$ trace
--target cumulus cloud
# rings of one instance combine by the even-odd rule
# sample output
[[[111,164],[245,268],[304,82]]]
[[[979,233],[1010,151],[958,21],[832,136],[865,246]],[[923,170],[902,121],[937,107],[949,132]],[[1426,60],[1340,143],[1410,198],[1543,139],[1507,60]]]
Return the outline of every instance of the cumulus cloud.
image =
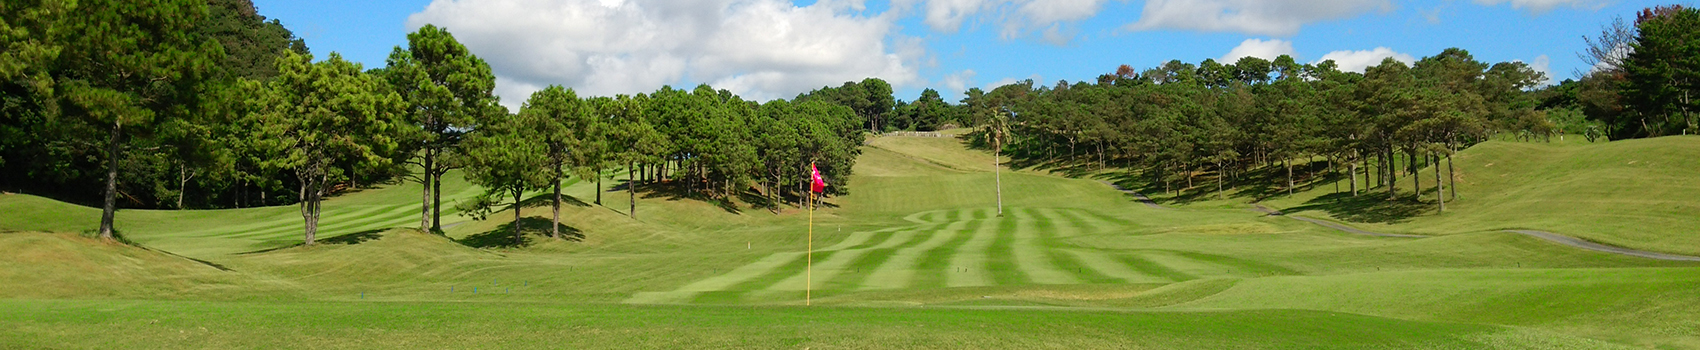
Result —
[[[920,2],[924,23],[936,31],[948,33],[953,33],[959,30],[965,20],[993,4],[991,0],[898,0],[893,3],[899,7],[908,7]]]
[[[977,74],[974,70],[969,69],[948,75],[943,78],[941,83],[945,89],[950,90],[943,93],[950,95],[959,94],[965,91],[971,86],[973,79]]]
[[[1058,45],[1065,44],[1075,37],[1073,22],[1093,17],[1099,13],[1105,0],[898,0],[893,3],[901,8],[919,7],[924,23],[936,31],[946,33],[956,33],[971,17],[985,16],[999,25],[1001,39],[1011,39],[1036,34],[1040,40]]]
[[[1549,56],[1543,54],[1537,57],[1531,62],[1527,63],[1531,69],[1544,75],[1542,82],[1537,83],[1538,86],[1544,86],[1551,85],[1555,76],[1551,69],[1551,61]]]
[[[1315,22],[1345,18],[1369,12],[1390,12],[1394,5],[1388,0],[1147,0],[1141,18],[1126,28],[1132,30],[1174,29],[1213,32],[1235,32],[1255,35],[1286,36],[1296,34],[1303,25]]]
[[[663,85],[706,83],[758,100],[787,97],[819,87],[876,76],[898,86],[912,85],[918,81],[915,62],[925,53],[918,40],[896,34],[892,17],[887,15],[865,16],[852,13],[861,7],[858,1],[823,1],[804,8],[779,0],[435,0],[421,12],[409,16],[408,27],[417,28],[429,23],[447,28],[468,48],[490,63],[498,77],[497,90],[506,106],[516,107],[532,92],[550,84],[560,84],[592,96],[653,91]]]
[[[1378,65],[1388,57],[1408,65],[1414,64],[1416,60],[1412,55],[1398,52],[1386,47],[1378,47],[1371,50],[1360,50],[1356,51],[1348,50],[1329,52],[1313,63],[1319,63],[1324,61],[1333,60],[1341,71],[1364,72],[1370,67]]]
[[[1514,9],[1525,9],[1532,13],[1539,14],[1547,12],[1559,6],[1569,6],[1577,8],[1600,8],[1607,4],[1602,0],[1474,0],[1474,2],[1482,5],[1493,6],[1503,3],[1509,2]]]
[[[1291,42],[1283,40],[1273,39],[1267,41],[1259,39],[1247,39],[1231,50],[1225,55],[1217,60],[1223,64],[1232,64],[1244,57],[1256,57],[1271,61],[1282,55],[1296,56],[1296,52],[1293,47]]]

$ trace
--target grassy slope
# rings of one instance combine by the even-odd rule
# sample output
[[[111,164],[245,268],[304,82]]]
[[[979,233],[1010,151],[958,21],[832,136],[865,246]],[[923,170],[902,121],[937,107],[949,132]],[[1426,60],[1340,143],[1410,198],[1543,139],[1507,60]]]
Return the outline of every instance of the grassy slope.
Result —
[[[801,309],[795,285],[805,234],[806,213],[792,209],[776,214],[748,208],[738,214],[696,201],[640,195],[639,221],[625,217],[625,192],[605,193],[605,207],[573,204],[562,208],[566,226],[584,235],[578,243],[528,236],[533,246],[477,249],[451,241],[492,242],[506,238],[507,213],[450,227],[447,238],[404,229],[348,236],[347,243],[239,254],[260,246],[285,247],[292,232],[256,222],[298,220],[292,208],[261,208],[234,212],[121,212],[126,235],[151,247],[197,257],[235,270],[227,273],[184,258],[62,234],[0,233],[0,252],[0,266],[27,272],[0,276],[9,285],[49,285],[52,292],[0,289],[5,298],[143,299],[155,301],[0,300],[0,324],[9,325],[0,346],[143,347],[193,343],[209,347],[406,347],[423,344],[469,347],[647,346],[810,347],[1237,347],[1304,348],[1330,347],[1571,348],[1634,346],[1700,347],[1695,314],[1700,272],[1693,264],[1666,263],[1577,250],[1518,235],[1482,231],[1414,240],[1351,236],[1238,208],[1170,210],[1149,209],[1099,183],[1028,172],[1004,172],[1006,217],[994,218],[990,173],[968,165],[991,162],[988,155],[963,149],[951,138],[874,138],[858,165],[851,195],[827,200],[835,206],[816,213],[816,303],[835,307]],[[327,218],[373,218],[368,228],[414,225],[416,189],[400,186],[338,198],[326,204]],[[72,232],[89,209],[54,205],[28,196],[0,196],[0,207],[31,208],[0,213],[0,227]],[[620,306],[644,295],[707,306]],[[579,182],[566,193],[588,201],[595,189]],[[983,281],[952,274],[961,262]],[[110,265],[135,270],[102,274],[87,270]],[[50,217],[13,227],[12,220],[30,215]],[[547,217],[548,207],[528,207],[527,217]],[[772,270],[759,269],[768,258],[782,263]],[[1054,307],[1122,310],[1082,311]]]
[[[1332,183],[1317,184],[1310,192],[1267,199],[1265,203],[1295,213],[1332,218],[1371,230],[1428,234],[1445,234],[1510,229],[1532,229],[1549,231],[1607,244],[1654,251],[1700,255],[1700,232],[1691,229],[1700,225],[1700,163],[1700,136],[1678,136],[1594,144],[1580,143],[1532,143],[1493,141],[1473,147],[1455,156],[1459,199],[1448,203],[1445,215],[1437,215],[1433,196],[1434,176],[1431,168],[1422,169],[1420,179],[1424,192],[1422,204],[1386,204],[1384,190],[1372,200],[1339,199]],[[1411,185],[1409,177],[1401,177],[1402,197],[1409,198]]]

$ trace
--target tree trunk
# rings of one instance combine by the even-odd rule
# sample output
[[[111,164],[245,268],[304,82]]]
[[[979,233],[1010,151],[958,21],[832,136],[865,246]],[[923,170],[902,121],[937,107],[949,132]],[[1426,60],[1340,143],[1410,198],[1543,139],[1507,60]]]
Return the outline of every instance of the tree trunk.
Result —
[[[447,171],[433,171],[431,182],[433,202],[431,207],[432,213],[432,217],[431,232],[442,232],[441,223],[441,209],[442,205],[441,200],[441,176]]]
[[[179,191],[176,200],[176,208],[180,210],[183,209],[183,204],[186,188],[186,184],[190,177],[187,172],[186,167],[187,167],[186,163],[180,163],[179,182]]]
[[[1456,153],[1456,151],[1449,143],[1448,148],[1448,153],[1445,155],[1447,163],[1448,171],[1447,178],[1448,176],[1448,187],[1450,194],[1450,200],[1456,200],[1456,191],[1454,163],[1452,157],[1452,153]]]
[[[431,227],[431,213],[433,205],[431,194],[431,182],[432,166],[434,165],[433,158],[430,154],[431,150],[428,149],[424,151],[426,153],[422,162],[422,168],[423,172],[420,175],[420,182],[422,186],[422,196],[421,219],[420,229],[429,231]]]
[[[635,193],[638,182],[634,177],[635,175],[636,167],[635,162],[628,162],[628,183],[629,205],[628,214],[630,218],[635,219],[635,210],[636,204],[635,197]]]
[[[1418,166],[1419,159],[1415,148],[1407,149],[1408,162],[1407,167],[1409,170],[1413,184],[1414,199],[1420,199],[1420,193],[1421,189],[1420,184],[1420,172]]]
[[[1287,177],[1287,191],[1289,196],[1292,196],[1294,193],[1294,187],[1293,172],[1290,158],[1283,159],[1283,163],[1286,169]]]
[[[553,186],[552,215],[551,238],[560,239],[559,229],[560,223],[560,211],[562,199],[561,192],[562,170],[561,165],[557,162],[554,167]]]
[[[1388,198],[1389,201],[1396,200],[1396,188],[1397,178],[1396,176],[1393,156],[1394,152],[1393,148],[1390,144],[1385,151],[1384,155],[1385,159],[1384,170],[1386,173],[1386,183]]]
[[[1439,209],[1439,213],[1444,213],[1445,207],[1444,188],[1444,184],[1441,178],[1439,166],[1439,156],[1430,156],[1433,161],[1432,166],[1436,182],[1436,195]]]
[[[1327,171],[1330,176],[1328,177],[1337,176],[1338,174],[1335,163],[1335,158],[1331,155],[1327,156],[1328,165],[1328,169]],[[1337,180],[1331,182],[1333,183],[1334,187],[1333,193],[1336,194],[1340,193],[1340,187]]]
[[[994,173],[997,201],[997,217],[1003,217],[1001,194],[1001,171],[1000,167],[1001,159],[1001,145],[995,142],[994,151]]]
[[[317,181],[314,175],[309,173],[298,177],[301,182],[299,186],[298,196],[300,212],[304,220],[304,245],[311,245],[315,244],[318,218],[317,211],[317,193],[319,193]]]
[[[513,206],[514,220],[512,225],[512,229],[514,236],[514,244],[517,246],[523,243],[520,226],[521,208],[521,203],[523,191],[516,188],[513,192],[514,201]]]
[[[595,204],[599,206],[603,204],[602,201],[603,184],[600,169],[596,169],[595,177],[596,179],[596,191]]]
[[[107,148],[108,158],[107,176],[105,185],[102,212],[102,218],[99,230],[99,237],[106,240],[113,240],[117,186],[117,172],[120,147],[119,143],[121,135],[121,125],[120,121],[115,121],[110,133],[109,143]]]
[[[1358,193],[1357,172],[1357,161],[1349,161],[1348,164],[1349,179],[1350,183],[1349,188],[1353,197],[1357,197]]]

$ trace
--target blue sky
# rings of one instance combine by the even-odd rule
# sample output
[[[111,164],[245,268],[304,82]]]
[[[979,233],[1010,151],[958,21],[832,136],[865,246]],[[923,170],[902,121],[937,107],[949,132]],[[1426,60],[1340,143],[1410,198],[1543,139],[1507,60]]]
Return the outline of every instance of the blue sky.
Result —
[[[1410,59],[1431,55],[1449,47],[1462,47],[1484,62],[1523,61],[1561,81],[1586,66],[1575,54],[1583,48],[1582,36],[1598,32],[1602,24],[1658,2],[1597,0],[1141,0],[904,0],[882,1],[830,0],[436,0],[344,1],[256,0],[260,12],[297,32],[319,58],[333,51],[370,68],[380,66],[393,46],[405,44],[405,34],[427,23],[446,27],[496,70],[502,103],[515,108],[530,93],[550,84],[563,85],[589,95],[647,92],[665,85],[688,87],[704,82],[756,99],[787,98],[811,89],[872,76],[893,82],[899,99],[912,100],[925,88],[935,88],[952,101],[965,89],[1029,78],[1050,86],[1059,80],[1088,81],[1123,64],[1142,69],[1173,59],[1194,63],[1210,58],[1221,60],[1230,54],[1272,57],[1285,52],[1305,63],[1336,57],[1348,69],[1385,58]]]

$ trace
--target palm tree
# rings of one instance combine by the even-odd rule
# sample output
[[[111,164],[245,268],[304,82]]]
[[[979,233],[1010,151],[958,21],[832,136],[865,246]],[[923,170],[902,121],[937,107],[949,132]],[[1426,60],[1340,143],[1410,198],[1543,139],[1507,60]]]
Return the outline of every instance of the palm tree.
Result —
[[[992,115],[981,128],[993,145],[994,153],[994,176],[997,194],[997,214],[999,218],[1003,216],[1001,193],[1001,150],[1009,135],[1008,120],[1006,113],[995,108],[991,109]]]

